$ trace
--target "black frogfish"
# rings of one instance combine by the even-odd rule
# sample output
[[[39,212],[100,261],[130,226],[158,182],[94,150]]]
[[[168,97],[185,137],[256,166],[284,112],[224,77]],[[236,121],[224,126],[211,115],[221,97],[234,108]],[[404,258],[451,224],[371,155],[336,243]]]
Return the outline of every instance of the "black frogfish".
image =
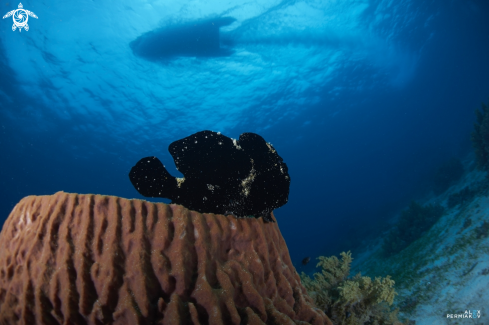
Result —
[[[237,141],[214,131],[202,131],[170,144],[169,151],[173,158],[177,169],[184,175],[183,179],[171,176],[159,159],[155,157],[142,158],[130,171],[129,177],[136,190],[145,197],[159,197],[171,199],[172,203],[179,204],[201,213],[230,214],[238,217],[263,217],[264,221],[272,221],[271,212],[287,203],[290,184],[290,179],[287,166],[272,145],[268,143],[259,135],[252,133],[242,133]]]

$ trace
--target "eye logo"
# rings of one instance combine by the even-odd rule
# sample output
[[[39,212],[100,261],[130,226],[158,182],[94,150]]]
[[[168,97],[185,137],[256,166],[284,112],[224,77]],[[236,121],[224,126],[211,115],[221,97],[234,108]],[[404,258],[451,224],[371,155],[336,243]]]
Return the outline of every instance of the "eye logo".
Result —
[[[18,9],[10,11],[5,16],[4,14],[3,19],[13,16],[13,20],[14,24],[12,26],[12,30],[14,31],[18,28],[20,33],[23,27],[27,32],[29,29],[29,27],[27,23],[28,21],[28,16],[30,16],[37,19],[38,18],[33,12],[23,9],[23,5],[19,2]]]

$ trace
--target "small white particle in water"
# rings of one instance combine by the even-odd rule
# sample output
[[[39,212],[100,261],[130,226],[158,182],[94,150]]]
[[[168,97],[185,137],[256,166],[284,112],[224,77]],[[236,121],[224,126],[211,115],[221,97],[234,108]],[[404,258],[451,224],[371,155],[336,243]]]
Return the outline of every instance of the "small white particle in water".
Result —
[[[197,141],[194,142],[197,143]]]

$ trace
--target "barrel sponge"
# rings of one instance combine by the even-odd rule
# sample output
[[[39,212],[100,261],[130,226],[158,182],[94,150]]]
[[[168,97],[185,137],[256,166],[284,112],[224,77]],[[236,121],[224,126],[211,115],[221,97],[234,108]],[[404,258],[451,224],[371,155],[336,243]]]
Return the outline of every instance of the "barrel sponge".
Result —
[[[0,324],[235,324],[332,324],[326,315],[314,306],[291,262],[287,247],[276,222],[265,224],[261,218],[237,219],[232,216],[196,213],[181,206],[108,196],[72,194],[59,192],[51,196],[28,196],[17,204],[4,224],[0,237]]]

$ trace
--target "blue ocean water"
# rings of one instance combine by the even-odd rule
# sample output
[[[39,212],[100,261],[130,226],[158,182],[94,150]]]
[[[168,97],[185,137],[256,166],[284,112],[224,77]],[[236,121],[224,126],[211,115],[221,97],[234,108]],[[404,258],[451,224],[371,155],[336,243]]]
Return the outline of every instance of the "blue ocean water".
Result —
[[[488,1],[440,0],[247,1],[62,1],[24,1],[22,6],[38,15],[28,19],[29,30],[12,31],[12,17],[0,21],[0,221],[4,221],[15,204],[24,196],[51,194],[59,191],[115,195],[128,198],[142,198],[129,182],[128,171],[141,157],[158,156],[173,175],[179,175],[167,150],[169,143],[201,130],[214,130],[234,138],[245,132],[256,132],[273,144],[288,166],[291,179],[289,202],[275,212],[295,266],[308,271],[299,264],[305,256],[332,255],[359,245],[370,236],[388,228],[390,219],[411,200],[430,191],[435,168],[451,157],[464,158],[471,150],[470,135],[475,119],[474,110],[489,99],[489,5]],[[209,20],[221,21],[222,17],[234,18],[219,29],[222,52],[214,50],[218,35],[191,28]],[[147,51],[137,52],[130,44],[144,35],[153,35],[145,43]],[[2,1],[0,5],[1,16],[18,8],[18,3]]]

